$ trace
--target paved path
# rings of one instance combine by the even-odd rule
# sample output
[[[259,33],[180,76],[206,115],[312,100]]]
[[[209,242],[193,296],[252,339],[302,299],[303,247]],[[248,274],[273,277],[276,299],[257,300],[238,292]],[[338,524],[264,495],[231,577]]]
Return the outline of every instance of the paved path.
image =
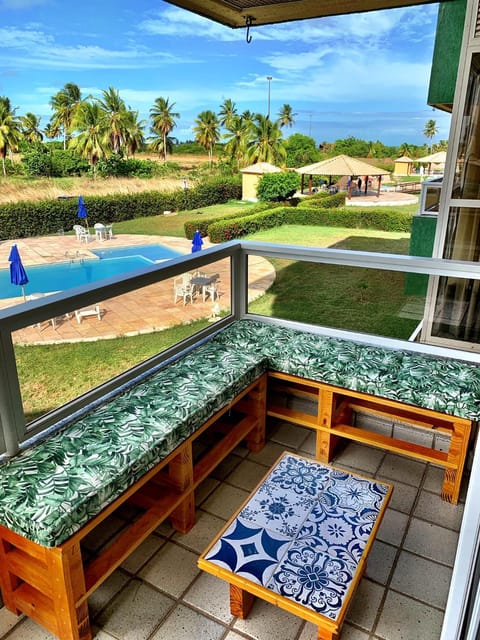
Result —
[[[14,332],[14,342],[20,344],[42,344],[91,340],[147,333],[210,316],[212,311],[212,301],[208,298],[204,304],[200,295],[196,297],[192,305],[189,300],[184,307],[182,300],[173,301],[173,278],[162,282],[101,302],[102,318],[100,322],[95,316],[85,317],[79,325],[75,317],[57,319],[55,329],[50,321]],[[98,259],[89,249],[108,248],[161,243],[188,255],[191,250],[191,241],[175,237],[122,234],[103,242],[93,240],[86,244],[78,242],[75,236],[52,236],[0,242],[0,264],[8,267],[8,257],[12,244],[16,243],[28,275],[28,266],[68,261],[66,253],[75,254],[77,250],[86,257]],[[275,272],[271,264],[262,257],[250,256],[249,261],[249,301],[259,297],[274,282]],[[230,275],[229,260],[224,259],[205,268],[207,273],[219,273],[219,304],[222,311],[228,311],[230,307]],[[0,309],[23,302],[23,297],[0,300]],[[36,293],[29,290],[26,286],[26,295]],[[205,240],[204,249],[212,245]]]

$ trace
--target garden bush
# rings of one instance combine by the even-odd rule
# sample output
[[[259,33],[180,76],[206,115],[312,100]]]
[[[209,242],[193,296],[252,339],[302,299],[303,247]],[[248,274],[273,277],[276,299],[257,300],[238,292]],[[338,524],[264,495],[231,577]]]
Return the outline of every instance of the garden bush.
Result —
[[[184,223],[184,230],[186,238],[193,239],[193,235],[197,229],[201,232],[202,237],[209,236],[209,226],[221,220],[228,220],[239,217],[238,211],[234,213],[227,213],[224,215],[217,215],[214,217],[201,217],[202,211],[195,212],[197,217],[190,219]],[[277,203],[266,202],[268,203],[259,203],[253,206],[249,206],[246,210],[245,216],[239,216],[241,217],[250,216],[265,210],[279,207]]]
[[[364,228],[388,231],[397,231],[410,232],[412,223],[412,214],[396,211],[389,208],[373,208],[347,207],[326,209],[318,207],[308,207],[300,206],[296,208],[286,207],[280,207],[265,212],[232,219],[216,221],[208,227],[208,234],[211,241],[215,243],[224,242],[263,230],[286,224],[329,226],[352,228]]]
[[[107,224],[135,218],[162,214],[166,210],[175,210],[205,206],[224,202],[241,197],[241,185],[239,179],[229,181],[209,180],[190,189],[185,193],[183,189],[167,192],[152,191],[133,194],[101,196],[88,196],[84,197],[88,213],[88,218],[91,223],[100,222]],[[13,203],[0,205],[0,240],[45,235],[57,232],[61,229],[68,231],[78,222],[77,215],[78,204],[76,198],[67,198],[63,199]],[[195,202],[194,207],[188,206],[191,200]]]
[[[278,202],[286,200],[294,195],[298,188],[300,183],[300,177],[298,173],[291,172],[273,173],[268,173],[263,175],[258,184],[257,189],[257,195],[259,200],[263,202],[268,201]]]

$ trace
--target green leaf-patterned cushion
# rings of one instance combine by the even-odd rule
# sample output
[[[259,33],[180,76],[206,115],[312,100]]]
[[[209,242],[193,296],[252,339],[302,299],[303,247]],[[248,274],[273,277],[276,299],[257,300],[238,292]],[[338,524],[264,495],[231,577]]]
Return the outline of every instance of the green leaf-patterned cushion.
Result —
[[[217,411],[228,404],[246,387],[266,370],[266,361],[247,352],[241,353],[211,342],[197,348],[191,353],[96,409],[68,427],[46,439],[0,467],[0,522],[12,530],[44,546],[57,546],[69,537],[172,451]]]
[[[480,368],[474,365],[452,360],[375,347],[250,320],[242,320],[231,325],[184,357],[138,383],[81,418],[0,467],[0,523],[43,546],[55,546],[63,542],[172,451],[218,410],[224,406],[268,368],[279,371],[475,420],[480,419]]]
[[[230,326],[222,332],[217,341],[235,345],[242,352],[249,349],[254,353],[263,353],[267,358],[270,369],[349,389],[355,390],[460,417],[478,421],[480,417],[480,369],[477,365],[456,360],[379,347],[375,347],[352,341],[333,338],[245,319]]]

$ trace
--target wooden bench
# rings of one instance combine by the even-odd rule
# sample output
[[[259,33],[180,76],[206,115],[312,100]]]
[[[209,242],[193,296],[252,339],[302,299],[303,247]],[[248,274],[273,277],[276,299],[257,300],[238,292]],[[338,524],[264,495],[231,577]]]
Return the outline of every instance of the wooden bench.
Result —
[[[0,582],[5,605],[12,611],[28,615],[63,640],[91,638],[86,601],[91,592],[168,516],[179,531],[186,531],[193,523],[193,493],[196,487],[244,437],[254,452],[263,445],[265,431],[267,371],[274,385],[286,385],[286,392],[303,393],[319,402],[315,416],[292,412],[285,404],[279,409],[273,394],[268,400],[268,413],[317,430],[317,457],[328,461],[337,437],[349,438],[446,466],[443,498],[456,503],[472,425],[479,417],[480,372],[476,366],[460,362],[383,349],[250,320],[235,322],[178,360],[163,367],[106,399],[104,403],[0,467]],[[386,438],[351,425],[351,415],[359,408],[452,435],[448,454]],[[88,565],[82,557],[81,544],[86,535],[126,502],[142,510],[140,515],[112,545]],[[201,457],[194,452],[207,432],[213,439]]]
[[[5,606],[17,614],[24,613],[62,640],[87,640],[91,638],[87,598],[167,516],[178,531],[187,532],[194,525],[194,490],[244,438],[251,451],[261,450],[265,437],[265,417],[266,377],[263,367],[247,354],[234,357],[208,342],[196,348],[188,355],[135,385],[5,464],[0,469],[0,582]],[[83,539],[125,504],[135,508],[138,516],[96,557],[87,559],[82,552]]]
[[[369,553],[391,496],[392,486],[291,454],[284,453],[238,511],[200,557],[198,564],[200,568],[230,583],[230,606],[232,615],[247,618],[256,596],[317,625],[319,640],[337,640],[354,593],[364,573]]]

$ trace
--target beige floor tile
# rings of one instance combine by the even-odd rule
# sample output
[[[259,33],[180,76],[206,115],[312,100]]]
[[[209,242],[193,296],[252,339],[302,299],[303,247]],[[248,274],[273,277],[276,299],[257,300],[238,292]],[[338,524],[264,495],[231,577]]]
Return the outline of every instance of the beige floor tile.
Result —
[[[384,457],[384,452],[379,449],[361,445],[350,441],[338,455],[335,455],[331,463],[335,466],[346,467],[350,469],[354,469],[361,473],[365,473],[374,476],[378,469]]]
[[[387,454],[377,474],[394,481],[396,480],[419,488],[425,469],[425,465],[419,462],[407,458],[403,456],[399,456],[392,454]]]
[[[194,526],[188,533],[184,534],[176,532],[173,537],[176,542],[198,554],[202,553],[208,545],[216,536],[225,524],[225,520],[204,511],[200,509],[196,511],[196,522]]]
[[[398,546],[401,542],[405,533],[408,523],[408,517],[407,515],[392,509],[388,508],[386,512],[377,534],[377,539],[390,544]]]
[[[176,606],[169,616],[152,637],[152,640],[219,640],[225,632],[225,628],[218,623],[180,604]]]
[[[425,491],[421,491],[417,504],[414,510],[414,516],[434,523],[438,523],[442,526],[459,532],[463,515],[464,507],[460,502],[456,505],[443,501],[440,496]]]
[[[384,588],[364,578],[358,587],[354,596],[347,614],[347,620],[359,626],[368,631],[372,630],[379,608],[382,599],[384,595]]]
[[[410,522],[404,544],[404,548],[417,554],[443,564],[453,567],[457,545],[457,541],[458,537],[456,532],[437,525],[419,520],[415,518]]]
[[[375,636],[387,640],[439,640],[443,614],[438,610],[396,593],[389,592],[375,632]]]
[[[116,570],[102,583],[88,599],[89,614],[91,620],[95,621],[95,618],[112,599],[123,589],[130,579],[128,575],[119,570]]]
[[[179,597],[187,588],[194,578],[198,575],[199,571],[197,567],[197,554],[187,550],[171,542],[167,542],[139,573],[141,578],[152,585],[175,597]]]
[[[386,584],[390,575],[397,552],[397,547],[386,544],[377,539],[374,543],[370,552],[368,559],[366,571],[366,577],[370,578],[375,581],[383,585]]]
[[[27,618],[23,620],[16,626],[12,630],[8,637],[14,640],[55,640],[55,636],[49,633],[30,619]]]
[[[277,423],[270,432],[269,436],[272,441],[288,447],[297,449],[301,447],[312,430],[289,423]]]
[[[152,556],[165,544],[165,540],[155,535],[150,535],[136,550],[125,559],[121,566],[126,571],[135,575],[140,570],[145,563],[149,561]]]
[[[224,581],[209,574],[203,572],[192,585],[184,596],[184,600],[191,605],[226,624],[230,624],[233,618],[230,612],[229,584]]]
[[[231,472],[227,479],[228,483],[250,492],[256,487],[268,471],[268,467],[257,463],[249,459],[242,461],[240,465],[235,470]]]
[[[233,626],[237,630],[246,634],[255,640],[291,640],[299,630],[303,622],[301,619],[269,603],[262,601],[256,601],[247,619],[243,620],[237,619]]]
[[[391,499],[389,505],[392,509],[408,514],[410,514],[414,506],[418,491],[418,488],[410,485],[405,484],[399,481],[391,481],[393,479],[378,475],[375,477],[381,481],[389,482],[394,487]]]
[[[445,607],[451,576],[451,569],[438,564],[405,551],[402,551],[398,560],[391,582],[391,588],[436,607]]]
[[[132,580],[129,584],[113,601],[98,618],[96,622],[103,630],[121,640],[144,640],[150,636],[170,609],[174,606],[174,601],[139,580]]]
[[[222,484],[213,492],[206,501],[202,503],[202,509],[213,514],[221,518],[228,519],[241,505],[245,501],[249,494],[247,491],[226,484]]]

